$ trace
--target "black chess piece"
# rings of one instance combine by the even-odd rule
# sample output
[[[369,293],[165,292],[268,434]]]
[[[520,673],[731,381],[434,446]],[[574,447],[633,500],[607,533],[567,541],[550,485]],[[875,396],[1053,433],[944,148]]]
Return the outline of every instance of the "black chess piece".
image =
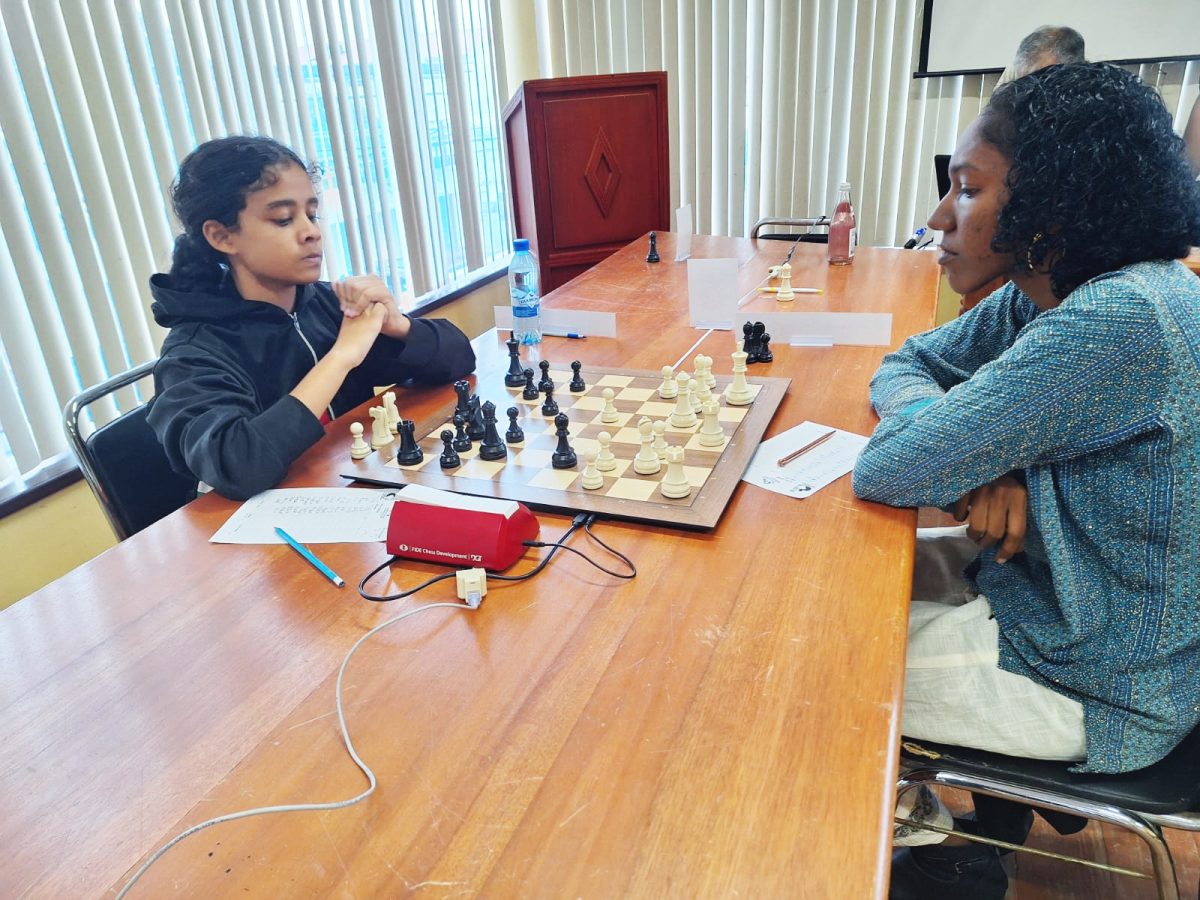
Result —
[[[539,389],[534,384],[534,371],[530,368],[525,368],[522,373],[524,378],[524,389],[522,393],[522,398],[526,400],[535,400],[539,399],[540,395]]]
[[[477,394],[471,398],[470,405],[470,414],[467,420],[467,433],[470,438],[475,441],[479,441],[484,437],[485,429],[485,425],[481,409],[480,400]]]
[[[399,424],[400,446],[395,458],[398,465],[415,465],[423,461],[423,451],[417,443],[414,436],[415,424],[412,420],[402,419]]]
[[[516,406],[508,408],[507,413],[510,424],[505,436],[507,442],[511,444],[523,443],[525,435],[517,421],[519,414],[519,410]]]
[[[550,385],[553,390],[554,384],[549,374],[550,364],[549,360],[543,360],[538,363],[541,373],[541,378],[539,379],[538,386],[539,391],[544,391],[546,385]]]
[[[754,322],[752,330],[753,353],[748,361],[759,362],[766,362],[761,358],[762,344],[762,338],[765,333],[765,326],[763,322]]]
[[[460,453],[468,451],[473,448],[473,443],[466,431],[466,419],[461,415],[456,414],[453,418],[453,423],[456,429],[456,434],[453,444],[453,448]]]
[[[508,348],[509,356],[509,368],[504,380],[507,387],[521,387],[525,382],[522,366],[519,355],[519,341],[510,332],[510,338],[506,343]]]
[[[657,250],[656,237],[656,233],[652,230],[649,234],[649,251],[645,261],[648,263],[656,263],[660,262],[660,257]]]
[[[747,363],[753,360],[754,353],[753,334],[753,323],[749,321],[744,323],[742,328],[744,337],[742,347],[742,351],[748,354]]]
[[[544,386],[542,390],[545,395],[545,399],[541,408],[542,415],[548,417],[554,416],[559,413],[559,406],[553,399],[553,383]]]
[[[577,464],[577,456],[569,442],[569,420],[565,414],[559,413],[554,419],[558,441],[557,447],[552,456],[552,467],[558,469],[576,468]]]
[[[446,469],[451,469],[460,466],[461,462],[460,457],[452,445],[454,433],[447,429],[440,432],[440,438],[443,442],[444,448],[439,460],[441,468]]]
[[[496,460],[505,458],[507,454],[507,448],[500,438],[496,425],[497,420],[495,404],[488,400],[482,406],[482,415],[485,426],[485,432],[479,450],[479,457],[484,460]]]
[[[454,414],[463,416],[464,420],[468,418],[470,410],[469,404],[470,394],[470,385],[468,381],[464,380],[459,380],[454,382],[453,386],[456,392],[457,400]]]
[[[773,354],[770,348],[770,337],[769,333],[764,332],[760,339],[760,344],[757,353],[758,362],[769,363],[773,361]]]
[[[585,391],[587,386],[582,377],[581,372],[581,361],[573,361],[570,366],[573,371],[573,376],[569,384],[569,390],[576,393]]]

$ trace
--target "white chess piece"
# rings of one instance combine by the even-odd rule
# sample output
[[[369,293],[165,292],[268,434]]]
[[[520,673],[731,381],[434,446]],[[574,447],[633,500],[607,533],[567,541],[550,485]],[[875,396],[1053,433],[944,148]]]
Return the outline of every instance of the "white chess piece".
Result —
[[[667,472],[661,482],[659,488],[663,496],[673,499],[680,499],[688,496],[691,492],[691,486],[683,470],[684,450],[680,447],[670,447],[667,451]]]
[[[700,408],[696,410],[698,414],[703,414],[704,405],[714,398],[709,386],[702,379],[697,379],[698,386],[697,393],[700,403]]]
[[[362,424],[358,422],[353,422],[350,426],[350,430],[353,436],[351,448],[351,457],[354,459],[362,459],[367,457],[371,452],[371,446],[363,439],[364,429]]]
[[[620,421],[620,417],[613,401],[615,394],[612,388],[605,388],[603,391],[604,406],[600,418],[601,422],[608,424],[613,424]]]
[[[393,436],[388,426],[386,409],[382,406],[370,407],[368,412],[373,421],[371,447],[376,450],[389,444],[393,441]]]
[[[639,426],[639,431],[641,435],[641,446],[633,462],[634,471],[638,474],[649,475],[657,473],[661,467],[661,462],[652,445],[653,440],[651,422],[644,417]]]
[[[699,413],[702,409],[702,401],[699,395],[699,388],[703,383],[697,379],[694,378],[688,381],[689,402],[693,413]]]
[[[661,370],[662,378],[662,383],[658,389],[659,396],[663,399],[672,399],[676,398],[678,391],[673,370],[671,366],[663,366]]]
[[[748,355],[745,351],[739,350],[732,353],[733,365],[733,382],[725,389],[724,396],[727,403],[736,406],[745,406],[751,404],[754,396],[749,387],[746,377],[747,366],[746,362]]]
[[[686,372],[680,372],[676,377],[678,392],[675,408],[670,417],[670,424],[677,428],[689,428],[695,425],[697,420],[692,406],[688,387],[690,379]]]
[[[388,391],[383,394],[383,404],[387,414],[387,419],[389,430],[393,435],[398,433],[399,423],[401,418],[396,405],[396,396],[394,392]]]
[[[710,399],[704,406],[704,420],[699,432],[699,442],[701,446],[708,447],[721,446],[725,440],[723,430],[719,423],[719,405],[715,399]]]
[[[653,422],[654,441],[652,445],[660,460],[665,460],[668,447],[665,437],[666,425],[664,421]]]
[[[698,366],[703,359],[703,381],[710,390],[716,386],[716,378],[712,371],[713,360],[711,356],[703,355],[696,360]]]
[[[582,474],[581,483],[582,487],[587,490],[596,490],[604,486],[604,480],[596,464],[598,456],[596,450],[588,449],[584,454],[586,465]]]
[[[791,283],[791,267],[790,263],[784,263],[779,270],[780,283],[776,295],[777,300],[783,302],[793,301],[796,296]]]
[[[602,472],[613,471],[616,467],[616,457],[612,452],[610,447],[611,441],[611,434],[606,431],[602,431],[597,436],[597,441],[599,445],[599,451],[597,455],[596,468]]]

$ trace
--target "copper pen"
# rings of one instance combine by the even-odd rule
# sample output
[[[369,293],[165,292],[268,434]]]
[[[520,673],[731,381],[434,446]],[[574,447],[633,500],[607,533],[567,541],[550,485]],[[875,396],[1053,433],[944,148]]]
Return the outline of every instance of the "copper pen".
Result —
[[[823,443],[829,439],[837,433],[836,429],[829,431],[812,441],[798,449],[784,456],[777,461],[777,466],[782,467],[793,461],[801,455]]]

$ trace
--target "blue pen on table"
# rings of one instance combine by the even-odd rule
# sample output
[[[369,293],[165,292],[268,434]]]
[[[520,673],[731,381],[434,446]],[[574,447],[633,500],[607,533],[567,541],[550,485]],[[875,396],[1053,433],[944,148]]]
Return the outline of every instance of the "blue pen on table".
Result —
[[[914,249],[927,230],[925,227],[919,227],[913,234],[903,245],[903,249]]]
[[[338,587],[344,586],[344,580],[322,562],[308,549],[291,536],[280,527],[275,527],[275,532],[290,546],[326,577]]]

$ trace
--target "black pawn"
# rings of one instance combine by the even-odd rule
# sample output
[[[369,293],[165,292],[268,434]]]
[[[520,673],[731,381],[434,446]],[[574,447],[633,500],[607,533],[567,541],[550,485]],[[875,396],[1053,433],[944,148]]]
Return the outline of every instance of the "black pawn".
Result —
[[[471,398],[470,405],[470,414],[467,420],[467,433],[470,438],[477,441],[484,437],[485,429],[485,425],[481,409],[479,397],[476,395]]]
[[[403,419],[399,424],[400,446],[396,456],[396,462],[400,465],[416,465],[424,460],[423,452],[415,439],[415,423],[411,420]]]
[[[541,378],[539,379],[538,386],[539,391],[544,391],[546,385],[550,385],[553,389],[553,382],[549,375],[550,361],[543,360],[538,364],[541,371]]]
[[[537,400],[540,396],[539,390],[534,384],[534,371],[530,368],[524,368],[523,373],[525,386],[521,397],[526,400]]]
[[[559,408],[557,404],[553,399],[553,384],[547,384],[541,389],[545,395],[545,399],[541,408],[542,415],[548,417],[554,416],[559,413]]]
[[[441,468],[446,469],[450,469],[458,467],[461,463],[460,457],[452,445],[454,433],[447,429],[440,432],[440,438],[443,442],[444,448],[439,460]]]
[[[464,420],[468,418],[469,412],[470,385],[465,379],[454,382],[453,386],[456,392],[457,400],[454,414],[463,416]]]
[[[509,368],[504,380],[507,387],[519,387],[524,384],[525,380],[519,354],[519,343],[510,332],[510,338],[506,343],[508,348],[509,356]]]
[[[569,384],[569,388],[570,392],[582,392],[586,390],[587,386],[582,377],[581,372],[581,364],[578,360],[571,363],[571,368],[573,371],[573,376]]]
[[[656,263],[660,262],[660,257],[657,250],[656,239],[656,233],[652,230],[649,235],[649,251],[645,261],[648,263]]]
[[[511,444],[523,443],[525,435],[523,431],[517,423],[517,419],[519,415],[519,409],[516,407],[510,407],[507,411],[510,424],[505,436],[507,442]]]
[[[482,407],[482,414],[485,425],[485,432],[479,450],[479,457],[484,460],[496,460],[505,458],[507,454],[507,448],[500,438],[496,426],[497,419],[495,404],[488,400]]]
[[[471,439],[465,429],[466,421],[464,417],[456,414],[453,418],[453,423],[456,429],[456,435],[453,442],[454,449],[460,453],[468,451],[472,448],[473,444]]]
[[[565,414],[560,413],[555,418],[556,433],[558,438],[557,448],[552,455],[552,467],[558,469],[576,468],[577,464],[577,455],[569,443],[569,420]]]
[[[758,362],[769,363],[773,361],[773,354],[770,348],[770,335],[764,331],[761,337],[757,353]]]

